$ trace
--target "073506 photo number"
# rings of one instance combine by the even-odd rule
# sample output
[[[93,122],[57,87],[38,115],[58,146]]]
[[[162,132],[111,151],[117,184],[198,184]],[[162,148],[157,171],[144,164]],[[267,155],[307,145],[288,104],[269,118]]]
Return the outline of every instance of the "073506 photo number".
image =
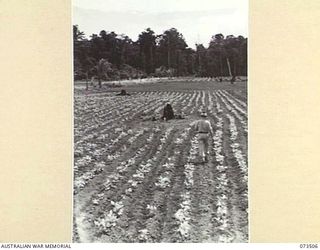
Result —
[[[300,244],[300,248],[306,248],[313,249],[318,248],[318,244]]]

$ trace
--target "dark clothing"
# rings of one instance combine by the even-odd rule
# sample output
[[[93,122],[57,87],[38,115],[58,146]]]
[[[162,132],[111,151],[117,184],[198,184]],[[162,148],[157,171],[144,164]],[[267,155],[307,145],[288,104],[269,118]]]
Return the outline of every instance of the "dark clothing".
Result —
[[[174,119],[174,113],[171,105],[169,104],[167,104],[164,109],[163,114],[162,120],[163,119],[165,118],[167,120]]]
[[[118,94],[116,95],[119,96],[130,96],[130,94],[129,94],[124,90],[120,90],[122,91]]]

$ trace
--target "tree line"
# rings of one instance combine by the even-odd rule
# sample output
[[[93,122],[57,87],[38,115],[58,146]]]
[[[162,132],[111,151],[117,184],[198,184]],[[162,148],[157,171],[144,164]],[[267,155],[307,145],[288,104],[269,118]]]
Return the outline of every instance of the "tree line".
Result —
[[[242,36],[236,37],[232,35],[225,36],[222,34],[213,35],[207,48],[202,44],[196,44],[196,49],[189,48],[182,34],[177,29],[173,28],[164,31],[163,34],[157,35],[152,29],[148,28],[140,33],[137,41],[134,41],[124,34],[120,34],[103,30],[98,34],[92,34],[89,39],[85,37],[84,33],[80,31],[77,25],[73,25],[73,32],[74,54],[74,73],[75,79],[88,79],[92,77],[96,77],[101,85],[101,80],[113,80],[137,78],[144,78],[150,76],[162,77],[185,76],[213,77],[222,76],[247,76],[247,39]]]

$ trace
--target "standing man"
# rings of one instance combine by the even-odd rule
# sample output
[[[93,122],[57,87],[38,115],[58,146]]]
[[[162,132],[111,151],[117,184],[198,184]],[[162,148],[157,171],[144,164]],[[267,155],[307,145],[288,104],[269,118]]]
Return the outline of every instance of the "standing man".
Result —
[[[199,154],[202,159],[203,162],[207,162],[208,160],[208,154],[209,154],[208,150],[209,132],[212,137],[213,137],[213,130],[211,124],[209,120],[207,120],[207,113],[203,112],[200,114],[201,118],[199,121],[198,120],[195,127],[197,132],[198,132],[199,150]]]

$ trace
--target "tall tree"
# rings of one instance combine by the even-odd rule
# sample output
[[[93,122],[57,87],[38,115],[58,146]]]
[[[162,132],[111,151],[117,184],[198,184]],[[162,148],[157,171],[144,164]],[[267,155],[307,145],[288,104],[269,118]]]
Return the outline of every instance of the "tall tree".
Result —
[[[149,28],[148,28],[140,34],[138,39],[138,43],[140,46],[140,53],[142,61],[142,67],[145,71],[145,72],[149,74],[154,72],[155,68],[155,62],[154,60],[155,56],[156,40],[156,36],[154,35],[154,31]]]
[[[224,44],[225,42],[223,34],[217,34],[213,36],[209,44],[209,47],[217,57],[219,67],[219,71],[218,75],[222,76],[224,75],[228,75],[228,71],[227,58],[225,49]]]
[[[188,47],[186,43],[182,34],[178,32],[176,28],[172,28],[170,29],[165,31],[160,37],[159,46],[161,50],[165,52],[163,55],[166,59],[166,66],[169,68],[173,68],[177,70],[181,59],[181,52],[183,53],[186,48]]]
[[[86,81],[86,88],[88,88],[88,81],[89,75],[93,68],[95,64],[95,59],[92,57],[91,52],[91,42],[85,38],[85,36],[83,32],[79,31],[78,26],[74,25],[76,26],[73,26],[74,57],[74,70],[75,78],[81,78],[85,77]]]
[[[85,36],[84,32],[81,32],[78,27],[78,25],[73,25],[73,41],[76,42],[83,40]]]
[[[230,71],[232,76],[241,75],[247,75],[247,39],[241,36],[236,37],[231,35],[224,37],[224,34],[217,34],[212,36],[208,48],[200,44],[196,44],[196,50],[188,48],[183,36],[177,29],[173,28],[164,31],[163,34],[156,35],[152,29],[148,28],[140,33],[137,41],[134,41],[124,34],[119,35],[112,31],[110,32],[103,30],[98,34],[92,34],[88,40],[84,33],[80,31],[77,25],[73,26],[74,50],[74,69],[75,79],[86,79],[87,83],[90,76],[97,76],[101,88],[102,78],[119,79],[137,77],[142,77],[154,74],[161,76],[181,76],[194,75],[211,77],[214,76],[229,76]]]
[[[95,67],[96,69],[98,79],[99,87],[100,89],[102,86],[102,78],[104,77],[108,78],[108,73],[111,69],[111,63],[107,62],[109,61],[105,59],[100,59]]]

